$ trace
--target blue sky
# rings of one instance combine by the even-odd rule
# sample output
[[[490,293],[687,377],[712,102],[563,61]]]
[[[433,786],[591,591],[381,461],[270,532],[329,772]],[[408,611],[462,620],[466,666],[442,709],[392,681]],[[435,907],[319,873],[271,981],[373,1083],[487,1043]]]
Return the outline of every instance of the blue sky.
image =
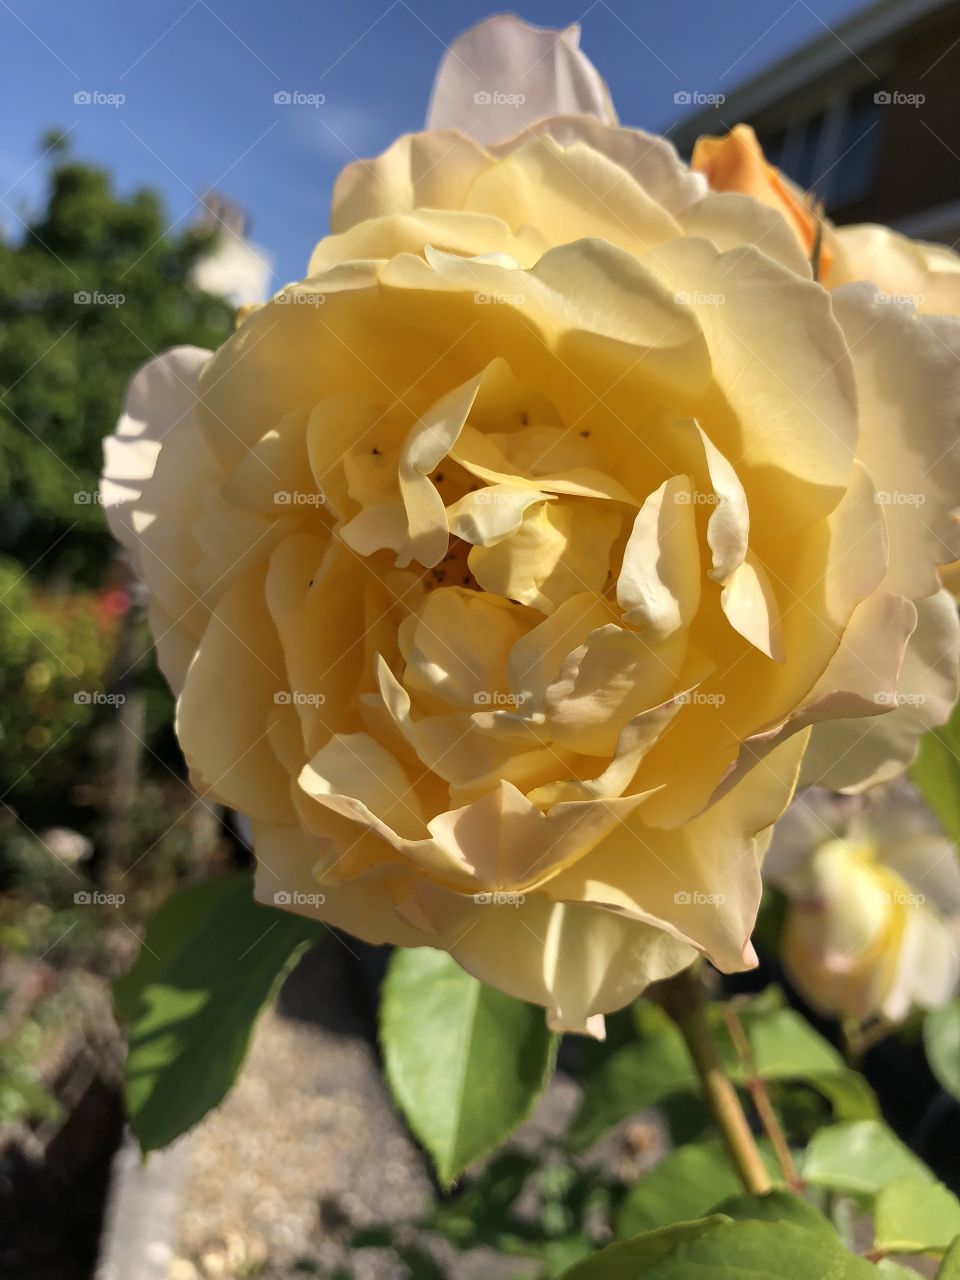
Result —
[[[171,222],[189,222],[198,197],[212,184],[243,205],[252,220],[254,238],[268,249],[277,262],[275,286],[302,275],[312,243],[325,232],[331,183],[345,162],[383,150],[397,134],[422,126],[434,71],[445,47],[460,31],[498,8],[476,0],[108,0],[0,0],[0,47],[5,54],[0,90],[0,225],[10,237],[42,194],[46,163],[39,158],[38,138],[52,124],[68,128],[75,154],[111,168],[122,190],[146,184],[163,192]],[[514,9],[533,22],[555,26],[582,21],[582,45],[607,79],[623,122],[663,130],[678,116],[673,95],[679,90],[722,91],[863,5],[861,0],[738,0],[732,5],[710,0],[516,0]],[[325,96],[324,106],[276,106],[273,94],[284,90]],[[74,105],[74,93],[82,91],[125,96],[122,105]]]

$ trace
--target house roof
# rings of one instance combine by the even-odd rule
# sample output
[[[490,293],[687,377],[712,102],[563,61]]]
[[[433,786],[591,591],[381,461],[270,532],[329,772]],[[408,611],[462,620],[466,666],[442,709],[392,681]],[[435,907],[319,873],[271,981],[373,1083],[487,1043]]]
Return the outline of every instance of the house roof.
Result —
[[[784,113],[806,99],[824,98],[846,78],[854,84],[880,81],[887,67],[884,55],[899,37],[937,13],[957,7],[955,0],[874,0],[859,11],[800,46],[725,94],[723,104],[707,106],[680,119],[668,134],[681,151],[688,150],[698,135],[726,130],[734,123],[774,113],[782,106]]]

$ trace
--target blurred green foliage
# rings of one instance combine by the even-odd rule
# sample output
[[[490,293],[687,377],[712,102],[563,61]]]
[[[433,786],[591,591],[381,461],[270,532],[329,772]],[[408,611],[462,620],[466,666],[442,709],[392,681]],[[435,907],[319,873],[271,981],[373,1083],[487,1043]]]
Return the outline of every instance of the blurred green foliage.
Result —
[[[0,729],[0,792],[8,803],[30,797],[42,803],[62,792],[65,781],[89,761],[90,745],[84,732],[93,726],[102,704],[96,704],[93,697],[104,693],[106,672],[113,650],[118,625],[109,594],[100,597],[91,593],[51,593],[36,587],[16,562],[0,558],[0,700],[4,709]]]
[[[62,146],[54,145],[46,200],[18,243],[0,243],[0,553],[11,555],[46,580],[55,575],[89,585],[101,584],[114,551],[96,498],[102,438],[114,428],[129,376],[150,357],[177,343],[218,346],[230,332],[234,315],[229,305],[190,284],[191,267],[210,244],[210,234],[171,225],[156,194],[147,190],[120,197],[106,172],[72,157]]]

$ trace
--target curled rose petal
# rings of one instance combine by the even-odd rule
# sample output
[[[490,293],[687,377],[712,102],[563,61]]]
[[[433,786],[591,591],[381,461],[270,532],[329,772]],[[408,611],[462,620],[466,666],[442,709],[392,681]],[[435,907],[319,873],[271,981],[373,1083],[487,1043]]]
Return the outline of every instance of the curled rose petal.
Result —
[[[449,46],[437,73],[427,117],[428,129],[456,129],[487,143],[518,133],[524,126],[549,116],[567,113],[591,115],[615,125],[616,117],[607,87],[592,63],[579,49],[580,27],[575,24],[559,31],[533,26],[512,14],[494,16],[469,29]]]

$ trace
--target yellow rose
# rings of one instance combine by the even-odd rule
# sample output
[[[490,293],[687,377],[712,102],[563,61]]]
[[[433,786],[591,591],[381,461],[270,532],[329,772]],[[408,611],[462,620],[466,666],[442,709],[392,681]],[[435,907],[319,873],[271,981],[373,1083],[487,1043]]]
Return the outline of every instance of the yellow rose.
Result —
[[[772,880],[782,886],[790,898],[782,945],[782,959],[791,981],[812,1006],[825,1014],[845,1017],[861,1023],[879,1015],[892,1022],[902,1021],[913,1007],[935,1008],[953,997],[960,974],[956,917],[960,910],[960,876],[952,843],[934,829],[918,805],[898,790],[873,796],[869,805],[844,814],[832,798],[814,791],[800,799],[778,826],[767,869]]]
[[[957,458],[945,448],[960,377],[913,316],[852,297],[836,315],[779,215],[743,195],[709,195],[663,141],[580,116],[535,124],[525,142],[488,149],[457,132],[407,136],[377,160],[351,166],[337,184],[332,235],[316,246],[309,277],[251,313],[212,357],[187,348],[153,361],[134,379],[126,414],[108,445],[104,503],[151,589],[151,618],[162,668],[178,695],[177,732],[197,786],[253,818],[258,897],[309,913],[372,941],[445,948],[477,977],[545,1007],[552,1027],[600,1032],[600,1017],[703,952],[725,971],[747,966],[769,828],[789,801],[812,726],[823,773],[840,757],[855,786],[909,758],[922,725],[944,719],[956,694],[956,616],[937,593],[936,562],[951,525]],[[925,697],[901,723],[898,676],[920,616]],[[854,747],[829,729],[888,719],[900,728]],[[876,493],[893,484],[924,502],[883,505]]]

